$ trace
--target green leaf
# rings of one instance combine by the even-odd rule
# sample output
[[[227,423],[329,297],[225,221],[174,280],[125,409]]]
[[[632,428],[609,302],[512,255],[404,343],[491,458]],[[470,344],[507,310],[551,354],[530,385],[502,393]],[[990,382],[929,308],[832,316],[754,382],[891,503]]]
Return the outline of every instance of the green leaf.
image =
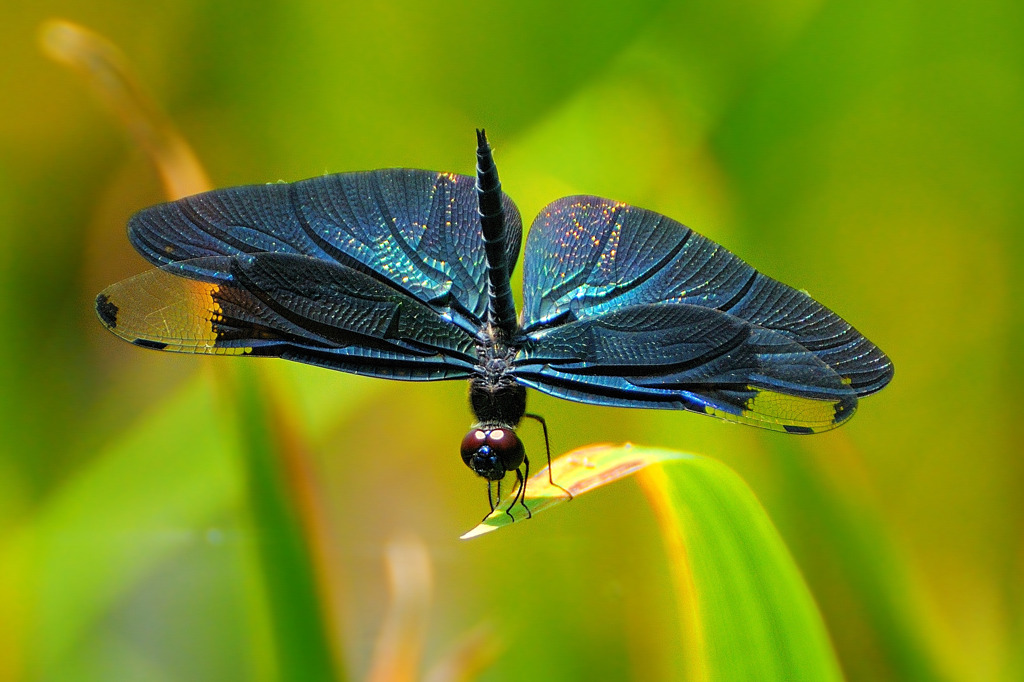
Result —
[[[842,680],[842,676],[821,617],[812,596],[779,533],[746,483],[726,465],[708,458],[693,457],[646,470],[639,479],[657,515],[668,552],[680,607],[685,650],[692,651],[690,675],[692,679],[729,680],[737,679],[778,680]]]
[[[842,676],[817,606],[796,565],[771,520],[744,481],[728,467],[716,460],[674,451],[626,445],[595,445],[568,453],[552,462],[552,478],[576,496],[637,472],[643,488],[657,515],[669,558],[679,609],[683,646],[689,666],[688,680],[842,680]],[[546,468],[528,479],[525,503],[533,515],[570,498],[549,482]],[[506,511],[516,492],[511,489],[496,510],[463,538],[475,537],[513,523]]]
[[[637,448],[628,443],[620,446],[601,444],[589,446],[572,451],[552,461],[550,478],[546,467],[529,478],[526,483],[525,504],[532,515],[538,512],[629,475],[651,464],[671,459],[694,457],[680,452],[650,448]],[[515,521],[514,515],[518,512],[520,519],[524,514],[520,505],[513,507],[512,502],[518,491],[513,485],[493,511],[484,518],[475,528],[461,536],[461,539],[471,539],[509,525]]]

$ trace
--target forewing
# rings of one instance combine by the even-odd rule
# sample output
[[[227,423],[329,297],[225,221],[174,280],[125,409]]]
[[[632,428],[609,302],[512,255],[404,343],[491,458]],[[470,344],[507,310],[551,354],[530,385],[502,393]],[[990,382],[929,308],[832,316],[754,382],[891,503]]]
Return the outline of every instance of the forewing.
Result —
[[[857,396],[847,383],[817,356],[782,333],[757,326],[727,313],[689,304],[665,303],[628,306],[601,315],[533,332],[514,362],[516,379],[545,393],[583,402],[615,406],[684,409],[772,429],[798,433],[810,433],[832,429],[850,417],[856,408]]]
[[[129,221],[129,238],[137,250],[156,266],[178,264],[170,270],[191,277],[210,275],[199,269],[201,258],[266,252],[304,255],[333,262],[365,274],[395,290],[422,301],[470,331],[478,330],[487,305],[485,259],[473,177],[411,169],[384,170],[328,175],[298,182],[236,187],[212,191],[142,210]],[[514,265],[520,245],[522,226],[516,205],[504,195],[510,262]]]
[[[201,279],[188,279],[173,274],[179,267],[152,270],[108,287],[96,299],[99,318],[110,331],[139,346],[177,352],[278,357],[364,375],[407,380],[455,379],[468,376],[475,360],[473,338],[430,307],[350,267],[301,255],[261,253],[228,257],[208,257],[180,263],[190,271],[204,273]]]
[[[760,273],[720,245],[669,218],[650,211],[595,197],[575,196],[558,199],[543,210],[532,225],[525,250],[523,328],[528,337],[550,326],[597,318],[628,306],[658,303],[682,303],[726,313],[756,328],[778,333],[814,355],[841,377],[856,394],[863,397],[884,387],[892,377],[892,365],[887,356],[835,313],[805,294]]]

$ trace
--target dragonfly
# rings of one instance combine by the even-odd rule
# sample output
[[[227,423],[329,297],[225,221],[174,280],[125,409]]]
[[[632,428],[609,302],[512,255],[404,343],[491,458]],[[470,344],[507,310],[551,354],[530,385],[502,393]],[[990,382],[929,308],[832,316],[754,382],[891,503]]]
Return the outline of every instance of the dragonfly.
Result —
[[[476,176],[402,168],[332,174],[296,182],[222,188],[147,208],[128,220],[128,240],[156,268],[105,288],[96,298],[97,317],[108,330],[139,347],[172,352],[281,358],[358,375],[409,381],[466,380],[475,421],[459,447],[464,464],[486,481],[491,512],[501,497],[501,481],[514,471],[517,489],[506,511],[524,502],[530,462],[515,429],[525,417],[545,421],[526,410],[527,388],[568,400],[607,406],[682,410],[792,434],[816,434],[844,424],[855,412],[859,399],[882,389],[893,377],[892,361],[845,320],[803,292],[764,275],[720,245],[679,222],[649,210],[594,196],[564,196],[545,207],[530,226],[524,251],[522,309],[518,314],[509,279],[519,259],[523,228],[517,205],[503,192],[487,135],[477,130]]]

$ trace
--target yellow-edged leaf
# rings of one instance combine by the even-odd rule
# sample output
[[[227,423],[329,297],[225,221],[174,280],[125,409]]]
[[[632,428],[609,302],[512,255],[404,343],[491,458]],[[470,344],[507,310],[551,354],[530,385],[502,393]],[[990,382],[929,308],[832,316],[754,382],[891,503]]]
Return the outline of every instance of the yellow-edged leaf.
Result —
[[[525,506],[534,514],[571,499],[566,490],[574,497],[630,475],[651,464],[672,459],[691,458],[695,456],[675,451],[635,447],[629,443],[620,445],[604,444],[590,445],[570,452],[553,460],[551,466],[551,477],[557,485],[552,485],[546,467],[530,477],[526,483]],[[470,539],[490,532],[511,524],[526,515],[519,504],[506,513],[516,492],[515,485],[510,490],[492,512],[477,526],[463,535],[461,539]]]

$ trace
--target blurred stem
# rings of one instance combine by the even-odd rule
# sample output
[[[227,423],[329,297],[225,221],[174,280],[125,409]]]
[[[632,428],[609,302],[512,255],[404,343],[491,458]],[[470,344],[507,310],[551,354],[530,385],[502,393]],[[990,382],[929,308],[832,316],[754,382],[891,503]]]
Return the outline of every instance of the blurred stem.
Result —
[[[142,86],[122,52],[105,38],[79,25],[63,20],[50,20],[41,25],[39,38],[42,50],[48,57],[74,70],[117,118],[134,143],[146,152],[155,164],[163,182],[167,198],[174,199],[210,189],[210,183],[200,163],[187,142]]]
[[[279,680],[340,680],[343,667],[332,655],[305,529],[313,535],[318,528],[309,478],[299,462],[304,462],[298,438],[284,438],[285,422],[265,402],[263,388],[249,366],[224,370],[230,390],[226,404],[237,405],[237,426],[249,487],[248,507],[254,527],[277,658]],[[75,70],[117,118],[135,143],[146,152],[160,174],[169,200],[210,189],[210,183],[192,148],[141,85],[125,55],[105,38],[74,23],[51,19],[40,28],[41,49],[51,58]]]
[[[303,502],[293,498],[300,488],[289,485],[290,477],[284,465],[290,453],[286,452],[289,443],[273,425],[280,423],[265,400],[262,388],[251,367],[243,367],[231,372],[232,400],[238,407],[238,429],[248,483],[248,506],[255,532],[256,549],[263,574],[274,642],[277,649],[277,678],[281,680],[344,680],[344,666],[335,660],[327,633],[327,624],[317,587],[316,577],[302,521],[297,512]]]
[[[812,474],[798,444],[775,445],[773,440],[768,446],[785,475],[794,508],[805,510],[795,523],[811,525],[813,530],[804,529],[804,534],[828,539],[841,571],[863,609],[871,630],[877,636],[877,646],[898,680],[930,682],[948,679],[937,668],[922,641],[907,604],[908,596],[912,593],[904,562],[898,555],[882,523],[866,509],[855,509],[844,491],[827,487],[818,477]]]
[[[426,635],[433,580],[433,573],[428,550],[422,541],[415,537],[392,540],[387,549],[387,565],[391,595],[391,603],[377,639],[371,669],[366,679],[370,682],[414,682],[417,678]]]

